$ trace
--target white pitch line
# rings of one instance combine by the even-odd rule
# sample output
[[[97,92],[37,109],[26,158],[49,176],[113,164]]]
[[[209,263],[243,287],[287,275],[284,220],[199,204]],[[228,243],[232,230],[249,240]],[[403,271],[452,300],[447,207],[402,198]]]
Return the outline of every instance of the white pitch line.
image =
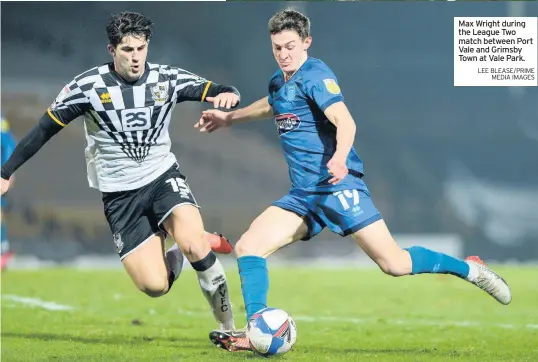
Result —
[[[538,329],[538,324],[528,324],[520,325],[500,323],[486,323],[466,321],[454,321],[423,319],[389,319],[341,317],[335,316],[314,316],[299,315],[295,316],[292,316],[294,320],[298,321],[314,323],[335,323],[366,324],[385,324],[405,326],[424,326],[447,327],[461,327],[466,328],[473,327],[477,328],[484,327],[495,327],[503,329],[520,329],[524,328],[531,329]],[[206,316],[211,318],[211,314],[197,311],[188,311],[180,309],[179,314],[198,317]]]
[[[23,297],[15,295],[3,295],[2,297],[3,299],[19,303],[27,306],[36,307],[42,308],[47,310],[56,311],[72,310],[76,308],[69,306],[60,304],[53,302],[44,301],[38,298]]]

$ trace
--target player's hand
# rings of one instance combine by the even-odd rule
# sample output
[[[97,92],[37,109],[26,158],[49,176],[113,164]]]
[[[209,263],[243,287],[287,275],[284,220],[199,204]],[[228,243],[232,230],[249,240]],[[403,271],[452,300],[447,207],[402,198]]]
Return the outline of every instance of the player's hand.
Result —
[[[336,184],[343,180],[348,173],[348,169],[346,163],[347,156],[345,156],[335,153],[327,165],[329,170],[329,174],[333,177],[328,182],[332,184]]]
[[[4,195],[9,189],[11,184],[12,178],[11,178],[8,180],[1,178],[1,195]]]
[[[214,131],[219,128],[224,127],[231,125],[231,114],[229,113],[214,109],[210,109],[202,112],[202,115],[198,122],[193,127],[197,128],[202,132],[206,132],[210,133]]]
[[[221,93],[214,97],[206,97],[206,101],[214,104],[214,108],[223,108],[230,109],[238,104],[240,99],[238,95],[234,93],[228,92],[224,93]]]

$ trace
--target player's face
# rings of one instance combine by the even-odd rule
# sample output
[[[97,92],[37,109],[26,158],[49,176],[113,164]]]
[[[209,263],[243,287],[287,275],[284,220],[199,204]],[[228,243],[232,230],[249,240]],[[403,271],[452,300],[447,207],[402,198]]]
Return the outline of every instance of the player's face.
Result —
[[[144,37],[139,37],[131,35],[126,35],[116,47],[109,45],[109,50],[114,59],[115,71],[128,81],[133,81],[138,79],[144,73],[148,47],[148,43]]]
[[[307,50],[310,46],[312,40],[310,36],[303,40],[296,31],[290,30],[286,30],[279,33],[271,35],[272,47],[275,59],[282,70],[287,73],[293,73],[300,67],[307,57]]]

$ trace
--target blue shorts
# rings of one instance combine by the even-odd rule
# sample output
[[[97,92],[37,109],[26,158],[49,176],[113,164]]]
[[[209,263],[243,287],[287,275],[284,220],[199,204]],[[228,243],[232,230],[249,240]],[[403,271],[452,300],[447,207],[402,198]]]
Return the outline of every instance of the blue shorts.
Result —
[[[272,205],[295,213],[300,216],[304,217],[309,229],[308,234],[301,240],[307,240],[318,234],[326,227],[333,232],[345,237],[383,218],[375,206],[365,185],[359,186],[355,189],[332,192],[308,192],[298,189],[293,189],[279,200],[272,203]]]

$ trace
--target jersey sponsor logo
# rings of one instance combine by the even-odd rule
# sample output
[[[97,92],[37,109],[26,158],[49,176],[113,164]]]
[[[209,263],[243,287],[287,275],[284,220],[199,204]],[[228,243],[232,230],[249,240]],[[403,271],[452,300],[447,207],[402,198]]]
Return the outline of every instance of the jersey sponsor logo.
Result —
[[[300,126],[300,120],[298,116],[292,113],[286,113],[278,115],[274,117],[277,128],[280,136],[288,132],[292,131],[296,129]]]
[[[121,110],[121,116],[122,128],[124,132],[138,131],[142,131],[147,130],[151,128],[151,111],[149,107],[142,108],[126,109]]]
[[[160,83],[150,88],[151,95],[153,100],[156,102],[165,102],[168,100],[169,94],[168,96],[168,91],[169,87],[168,82],[164,83]]]
[[[107,92],[102,94],[101,93],[100,100],[102,104],[108,103],[110,103],[112,102],[111,98],[110,93]]]
[[[340,94],[341,91],[340,88],[334,79],[324,79],[325,86],[329,93],[334,94]]]

